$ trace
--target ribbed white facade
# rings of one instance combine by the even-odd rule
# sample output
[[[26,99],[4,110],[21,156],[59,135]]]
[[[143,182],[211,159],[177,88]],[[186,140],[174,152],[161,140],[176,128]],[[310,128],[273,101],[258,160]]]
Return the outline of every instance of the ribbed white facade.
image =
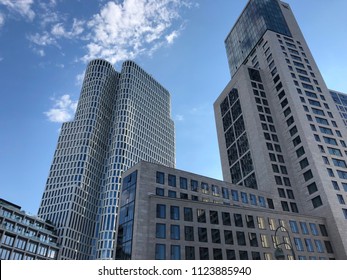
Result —
[[[90,62],[87,67],[79,101],[74,120],[63,124],[49,175],[39,211],[39,216],[50,220],[57,225],[63,248],[60,253],[60,259],[113,259],[117,232],[116,227],[119,191],[121,184],[121,176],[123,172],[141,160],[145,160],[162,164],[171,167],[175,167],[175,147],[174,124],[171,118],[170,95],[168,91],[137,65],[131,61],[124,62],[120,73],[114,70],[113,66],[105,60],[98,59]]]

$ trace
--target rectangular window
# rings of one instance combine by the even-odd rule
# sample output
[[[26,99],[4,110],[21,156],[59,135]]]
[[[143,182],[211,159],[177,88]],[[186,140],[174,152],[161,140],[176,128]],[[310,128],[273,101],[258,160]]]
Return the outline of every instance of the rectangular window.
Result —
[[[262,217],[257,217],[258,227],[260,229],[266,229],[265,224],[265,219]]]
[[[228,188],[222,187],[222,195],[224,199],[229,199],[229,192]]]
[[[191,190],[197,192],[198,190],[198,182],[195,180],[191,180]]]
[[[155,259],[158,260],[165,260],[166,258],[166,248],[165,244],[156,244],[155,247]]]
[[[159,218],[165,219],[166,217],[166,205],[161,204],[157,204],[156,213],[156,217]]]
[[[293,233],[299,233],[299,231],[296,221],[290,220],[289,223],[291,230]]]
[[[303,234],[308,235],[309,234],[307,224],[304,222],[300,222],[300,227]]]
[[[208,248],[204,247],[199,247],[199,250],[200,260],[209,260],[209,253]]]
[[[173,240],[180,240],[180,226],[178,225],[170,225],[170,239]]]
[[[176,176],[174,175],[169,174],[168,177],[168,185],[172,187],[176,187]]]
[[[171,252],[170,256],[171,260],[180,260],[181,258],[180,249],[180,245],[171,245]]]
[[[158,238],[165,239],[166,237],[166,225],[164,224],[157,223],[156,226],[156,238]]]
[[[230,226],[231,226],[231,222],[230,213],[226,212],[222,212],[222,217],[223,225]]]
[[[300,238],[296,238],[295,236],[294,241],[294,243],[296,247],[297,251],[302,251],[304,250],[302,240]]]
[[[200,223],[206,223],[206,214],[204,209],[197,209],[197,221]]]
[[[248,228],[255,228],[255,224],[254,219],[252,215],[246,215],[246,223]]]
[[[199,242],[208,242],[207,235],[207,229],[205,228],[198,227],[198,236]]]
[[[187,184],[188,186],[187,182],[187,178],[180,177],[180,188],[183,189],[187,189]]]
[[[246,241],[244,232],[237,231],[236,233],[237,243],[240,246],[246,246]]]
[[[324,250],[321,240],[314,240],[314,242],[316,246],[318,252],[320,253],[324,253]]]
[[[180,218],[179,211],[179,207],[177,206],[170,206],[170,218],[173,220],[179,220]]]
[[[192,208],[184,207],[184,221],[192,222],[193,220],[193,212]]]
[[[192,246],[185,246],[185,259],[188,260],[195,260],[195,248]]]
[[[185,240],[188,241],[194,241],[194,227],[190,226],[185,226],[184,228],[185,236]]]
[[[212,244],[213,243],[221,243],[220,232],[220,230],[218,229],[211,229]]]
[[[165,184],[165,176],[163,172],[161,172],[157,171],[156,174],[156,183],[161,184]]]
[[[234,214],[234,218],[235,226],[238,227],[243,227],[243,223],[242,216],[241,214]]]
[[[320,196],[317,196],[315,197],[311,200],[312,202],[313,207],[316,208],[317,208],[323,204]]]
[[[219,224],[218,213],[217,211],[210,211],[210,223],[213,224]]]

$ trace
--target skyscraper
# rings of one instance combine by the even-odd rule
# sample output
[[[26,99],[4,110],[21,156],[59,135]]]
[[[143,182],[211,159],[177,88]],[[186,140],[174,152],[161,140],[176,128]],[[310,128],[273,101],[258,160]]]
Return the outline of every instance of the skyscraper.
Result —
[[[63,124],[38,214],[42,218],[50,220],[57,226],[62,248],[59,259],[114,259],[118,202],[122,173],[142,159],[172,167],[175,167],[175,147],[174,124],[171,118],[170,93],[142,69],[132,61],[124,62],[120,73],[114,70],[113,66],[105,60],[98,59],[90,62],[87,67],[74,120]]]
[[[334,251],[338,259],[347,259],[347,208],[345,203],[347,187],[347,148],[346,143],[347,131],[332,98],[288,4],[275,0],[250,0],[225,40],[226,51],[232,78],[214,104],[218,137],[224,180],[247,187],[270,193],[275,197],[274,207],[283,211],[323,217],[327,220],[329,235],[334,242]]]

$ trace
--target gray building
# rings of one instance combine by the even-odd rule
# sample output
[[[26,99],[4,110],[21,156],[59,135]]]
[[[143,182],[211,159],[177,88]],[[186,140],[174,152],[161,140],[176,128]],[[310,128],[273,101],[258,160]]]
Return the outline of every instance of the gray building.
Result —
[[[336,258],[347,259],[347,207],[345,203],[347,199],[347,148],[346,144],[347,132],[333,99],[324,81],[288,4],[275,0],[250,0],[225,40],[225,44],[232,78],[214,104],[215,115],[224,180],[244,187],[261,191],[273,196],[274,208],[282,213],[318,216],[326,219],[328,231]]]
[[[280,209],[275,209],[273,202],[276,196],[266,192],[245,187],[160,165],[142,161],[123,174],[122,192],[120,202],[119,227],[116,259],[122,259],[141,260],[146,259],[186,259],[190,260],[199,259],[215,259],[270,260],[275,258],[274,252],[277,247],[283,249],[285,259],[331,259],[335,258],[324,218],[296,213],[284,212]]]
[[[347,94],[341,92],[330,90],[330,93],[334,101],[342,119],[345,125],[347,126]]]
[[[48,219],[56,224],[61,241],[62,247],[59,259],[114,259],[113,249],[116,245],[115,239],[117,234],[116,227],[119,193],[122,173],[142,159],[173,167],[175,166],[175,147],[174,124],[171,118],[171,104],[169,92],[164,88],[150,75],[132,61],[123,62],[121,72],[117,72],[110,63],[104,60],[98,59],[90,62],[87,67],[74,120],[63,124],[39,210],[38,215],[44,219]]]
[[[46,221],[41,219],[36,216],[31,215],[22,210],[21,207],[3,199],[0,199],[0,259],[3,260],[53,260],[57,258],[60,247],[58,243],[58,238],[55,228],[50,221]]]

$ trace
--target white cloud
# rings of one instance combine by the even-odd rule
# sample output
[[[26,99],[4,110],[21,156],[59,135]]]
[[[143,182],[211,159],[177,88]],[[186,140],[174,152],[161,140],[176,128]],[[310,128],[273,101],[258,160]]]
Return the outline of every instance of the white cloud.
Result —
[[[59,123],[68,121],[72,120],[77,107],[77,101],[72,101],[70,95],[66,94],[57,99],[53,99],[54,103],[53,108],[46,112],[43,113],[48,117],[49,121],[53,122],[57,122]]]
[[[83,73],[78,74],[76,77],[76,84],[77,86],[81,86],[82,85],[85,74],[85,71],[83,71]]]
[[[84,30],[83,25],[84,25],[84,21],[73,19],[73,23],[70,31],[65,30],[63,23],[58,23],[53,26],[51,32],[52,35],[58,38],[61,37],[69,38],[70,39],[76,37],[81,34]]]
[[[37,45],[42,46],[54,45],[58,46],[57,43],[56,39],[51,36],[52,35],[47,32],[45,32],[42,34],[36,33],[36,34],[28,36],[28,39],[33,43]]]
[[[0,14],[0,28],[4,25],[5,19],[4,15],[1,13]]]
[[[178,37],[179,33],[176,29],[175,31],[174,31],[170,34],[166,36],[165,37],[168,43],[171,44],[173,43],[174,39]]]
[[[2,5],[6,6],[9,10],[20,14],[21,16],[26,17],[30,20],[33,20],[35,16],[35,12],[31,9],[31,5],[32,6],[34,1],[32,0],[0,0],[0,5]]]
[[[87,37],[90,41],[87,45],[87,53],[83,58],[84,61],[88,61],[94,58],[99,57],[106,59],[113,63],[126,59],[132,59],[145,52],[149,54],[163,44],[163,42],[171,43],[179,35],[174,26],[175,21],[179,19],[179,9],[183,6],[188,6],[187,2],[184,0],[125,0],[121,3],[110,1],[104,5],[98,14],[94,15],[92,19],[87,23],[91,33]]]
[[[175,117],[175,120],[180,121],[184,121],[184,116],[182,115],[177,114]]]

